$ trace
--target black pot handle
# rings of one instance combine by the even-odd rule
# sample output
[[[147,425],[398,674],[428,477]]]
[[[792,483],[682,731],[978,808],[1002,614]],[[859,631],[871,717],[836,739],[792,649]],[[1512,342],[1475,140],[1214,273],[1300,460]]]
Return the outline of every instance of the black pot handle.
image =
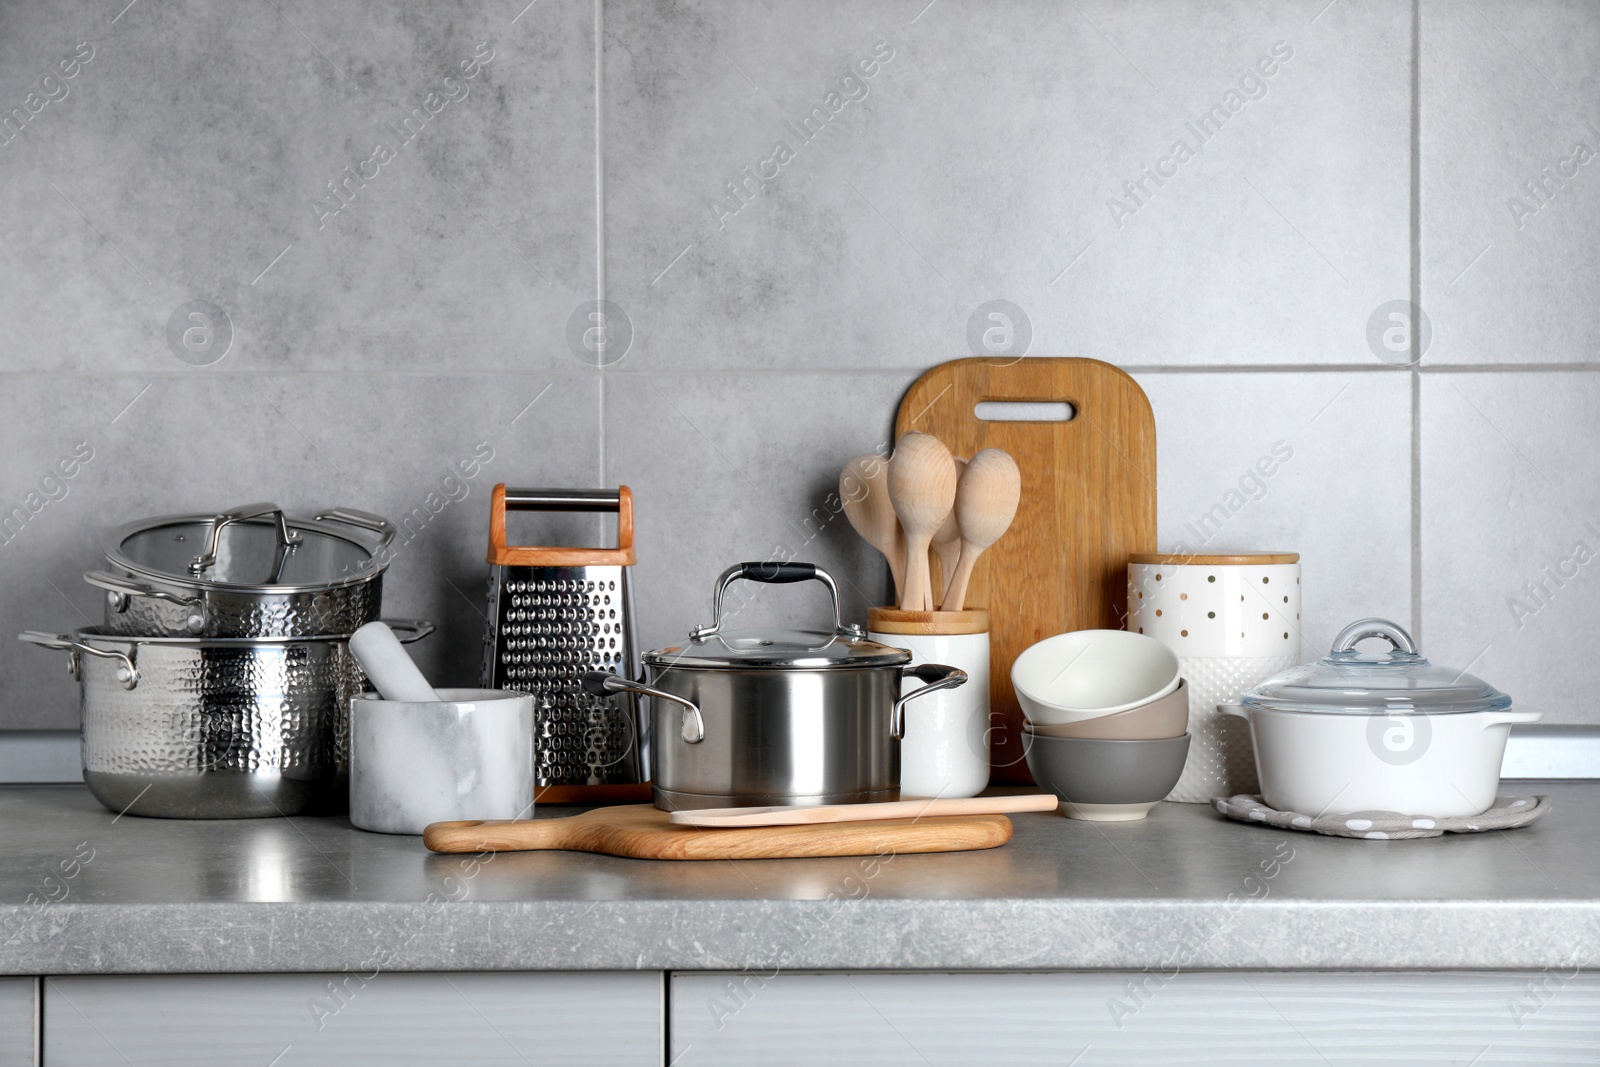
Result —
[[[820,569],[813,564],[800,562],[763,561],[740,563],[730,570],[738,572],[733,577],[769,584],[785,584],[817,578]]]
[[[690,632],[693,640],[701,640],[719,632],[722,624],[724,595],[731,582],[742,579],[767,584],[787,584],[815,579],[827,586],[832,601],[835,633],[844,637],[858,639],[865,637],[864,629],[855,625],[846,625],[842,621],[837,583],[825,569],[810,563],[773,561],[735,563],[720,575],[715,588],[713,606],[713,622],[709,627],[697,626]]]

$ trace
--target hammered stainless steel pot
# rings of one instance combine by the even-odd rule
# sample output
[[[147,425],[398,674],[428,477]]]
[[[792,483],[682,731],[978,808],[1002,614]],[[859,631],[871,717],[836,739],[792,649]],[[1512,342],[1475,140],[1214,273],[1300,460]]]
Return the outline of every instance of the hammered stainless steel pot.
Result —
[[[900,742],[907,703],[924,694],[964,684],[966,673],[937,663],[911,667],[909,651],[869,641],[859,627],[841,624],[837,586],[827,571],[807,563],[754,562],[735,565],[721,575],[715,591],[713,625],[696,628],[685,643],[645,654],[649,685],[605,673],[585,674],[584,687],[596,695],[631,692],[651,697],[652,787],[655,806],[667,810],[753,805],[814,805],[895,800],[899,795]],[[721,632],[725,591],[737,579],[768,583],[822,581],[832,596],[834,625],[831,631]],[[929,683],[902,696],[902,680],[908,677]]]
[[[288,517],[276,503],[256,503],[215,515],[166,516],[133,522],[119,529],[107,554],[108,569],[87,572],[84,581],[106,591],[103,633],[131,636],[208,637],[303,637],[348,634],[380,614],[382,576],[396,528],[382,517],[340,507],[308,519]],[[374,544],[352,536],[351,527],[378,535]]]
[[[342,806],[347,796],[348,706],[365,682],[344,636],[234,639],[121,637],[88,627],[67,635],[30,630],[20,635],[23,641],[68,652],[69,671],[80,681],[82,701],[81,744],[85,781],[93,795],[110,810],[136,815],[196,819],[267,817]],[[394,620],[389,623],[408,643],[426,636],[434,626],[418,620]]]

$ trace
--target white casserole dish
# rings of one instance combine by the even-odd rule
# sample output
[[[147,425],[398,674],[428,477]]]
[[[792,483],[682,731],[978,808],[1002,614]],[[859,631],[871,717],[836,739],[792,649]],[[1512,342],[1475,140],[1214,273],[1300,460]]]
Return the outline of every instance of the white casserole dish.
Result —
[[[1325,659],[1275,675],[1244,694],[1239,705],[1221,705],[1219,710],[1248,720],[1264,802],[1272,807],[1315,817],[1332,812],[1383,811],[1438,818],[1477,815],[1494,805],[1505,746],[1511,725],[1539,721],[1539,711],[1513,711],[1511,698],[1473,676],[1429,664],[1404,628],[1382,619],[1364,619],[1346,627]],[[1387,640],[1391,649],[1376,653],[1356,651],[1356,645],[1367,637]]]

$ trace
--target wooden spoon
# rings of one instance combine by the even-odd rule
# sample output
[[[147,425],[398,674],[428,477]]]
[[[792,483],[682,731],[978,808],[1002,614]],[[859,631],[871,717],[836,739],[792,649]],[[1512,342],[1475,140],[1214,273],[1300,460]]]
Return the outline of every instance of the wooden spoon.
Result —
[[[888,493],[888,462],[877,454],[864,454],[851,459],[840,472],[839,492],[844,512],[853,527],[867,543],[884,555],[889,564],[894,584],[896,603],[900,598],[904,583],[905,540]]]
[[[961,532],[952,506],[951,512],[932,539],[932,549],[939,559],[941,580],[939,587],[939,599],[941,603],[947,591],[959,559],[961,544]],[[966,466],[967,460],[960,457],[954,457],[959,486],[959,476]]]
[[[1020,498],[1021,480],[1017,464],[1009,454],[997,449],[984,449],[971,459],[959,480],[955,503],[955,513],[962,535],[961,555],[942,606],[945,611],[962,611],[972,570],[979,556],[1005,533],[1014,518]]]
[[[889,496],[906,539],[906,579],[900,605],[903,610],[933,610],[929,558],[932,537],[944,522],[955,501],[957,476],[955,465],[948,449],[936,437],[913,431],[901,437],[889,462],[888,478]]]

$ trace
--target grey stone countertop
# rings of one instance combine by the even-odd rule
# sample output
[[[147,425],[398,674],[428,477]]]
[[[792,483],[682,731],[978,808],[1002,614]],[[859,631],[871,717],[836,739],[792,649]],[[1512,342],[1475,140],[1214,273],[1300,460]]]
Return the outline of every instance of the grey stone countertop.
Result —
[[[803,860],[655,862],[567,852],[505,853],[482,859],[428,854],[416,838],[364,834],[340,817],[198,822],[112,817],[79,786],[0,788],[0,974],[338,971],[343,970],[772,969],[1482,969],[1537,968],[1569,961],[1578,947],[1600,944],[1600,783],[1519,783],[1502,786],[1503,795],[1550,794],[1554,811],[1539,824],[1513,831],[1400,842],[1336,839],[1229,822],[1208,806],[1163,804],[1139,824],[1091,824],[1041,812],[1014,816],[1015,836],[1008,845],[986,852]]]

